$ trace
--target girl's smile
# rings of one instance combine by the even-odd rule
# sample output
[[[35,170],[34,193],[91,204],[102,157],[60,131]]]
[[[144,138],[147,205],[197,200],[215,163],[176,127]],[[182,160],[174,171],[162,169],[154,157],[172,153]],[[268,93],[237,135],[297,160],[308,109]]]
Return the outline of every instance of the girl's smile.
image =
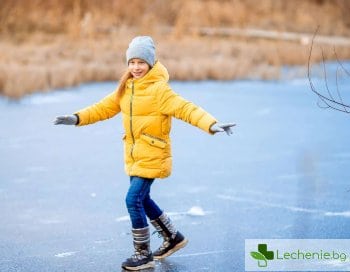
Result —
[[[137,58],[134,58],[130,60],[128,64],[128,68],[133,77],[133,78],[138,79],[143,77],[150,69],[150,67],[148,63],[141,59]]]

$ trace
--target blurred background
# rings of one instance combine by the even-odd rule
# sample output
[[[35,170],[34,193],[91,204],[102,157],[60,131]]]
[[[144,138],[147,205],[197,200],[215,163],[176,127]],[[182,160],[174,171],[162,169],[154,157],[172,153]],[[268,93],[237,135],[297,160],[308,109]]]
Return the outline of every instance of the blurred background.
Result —
[[[0,0],[0,272],[118,271],[120,265],[132,251],[130,224],[124,201],[128,186],[128,177],[124,174],[121,116],[97,124],[76,129],[71,126],[53,126],[54,116],[72,113],[96,102],[116,88],[118,79],[126,68],[125,52],[130,41],[135,35],[151,35],[155,40],[158,58],[168,68],[174,91],[210,112],[220,121],[237,123],[232,136],[220,135],[213,137],[176,119],[172,122],[173,173],[168,179],[153,183],[152,195],[165,211],[169,212],[176,225],[191,240],[187,247],[164,262],[157,262],[156,272],[244,271],[245,239],[275,238],[288,239],[347,239],[350,226],[349,187],[350,173],[349,117],[350,109],[350,1],[342,0],[220,0]],[[329,270],[344,270],[349,263],[328,262]],[[161,243],[157,235],[152,235],[152,249]],[[308,79],[308,59],[311,63],[311,83]],[[319,94],[312,93],[311,84]]]
[[[324,48],[326,59],[334,59],[333,46],[340,59],[348,59],[350,55],[350,16],[350,1],[342,0],[297,0],[293,1],[273,0],[176,0],[170,1],[156,0],[0,0],[0,94],[14,98],[19,98],[28,93],[76,85],[83,82],[117,80],[125,69],[125,51],[130,40],[136,35],[152,35],[156,42],[158,58],[168,67],[172,80],[203,80],[210,79],[221,80],[244,79],[277,79],[281,77],[281,67],[285,65],[297,65],[305,68],[309,54],[311,37],[319,25],[320,28],[315,42]],[[322,57],[321,50],[314,50],[313,61],[320,61]],[[305,69],[301,68],[299,75],[305,76]]]

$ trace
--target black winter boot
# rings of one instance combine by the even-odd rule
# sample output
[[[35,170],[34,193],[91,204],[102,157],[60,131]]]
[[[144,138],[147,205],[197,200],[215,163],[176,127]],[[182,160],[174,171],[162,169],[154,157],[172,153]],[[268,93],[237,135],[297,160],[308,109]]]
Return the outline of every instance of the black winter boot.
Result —
[[[129,270],[135,271],[148,268],[154,268],[155,264],[152,253],[150,249],[150,236],[149,227],[138,229],[132,229],[133,241],[135,252],[132,256],[122,263],[122,268]]]
[[[188,240],[178,231],[175,228],[169,217],[163,212],[160,217],[156,219],[151,221],[152,225],[156,228],[157,232],[162,236],[164,240],[162,244],[153,254],[154,259],[162,259],[169,256],[178,250],[186,246]]]

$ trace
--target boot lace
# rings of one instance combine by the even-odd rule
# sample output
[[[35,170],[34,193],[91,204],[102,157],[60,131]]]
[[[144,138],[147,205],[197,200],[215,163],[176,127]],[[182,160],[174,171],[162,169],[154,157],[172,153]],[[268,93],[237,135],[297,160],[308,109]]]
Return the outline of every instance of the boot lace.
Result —
[[[147,258],[147,255],[145,251],[144,252],[142,251],[135,251],[135,253],[131,256],[131,260],[132,259],[136,261],[141,260]]]
[[[171,237],[168,237],[163,234],[162,231],[158,231],[156,230],[152,232],[152,236],[153,235],[157,233],[158,234],[158,238],[163,238],[163,242],[160,246],[157,251],[160,252],[161,252],[168,248],[170,244]]]
[[[162,251],[166,249],[168,246],[169,248],[170,243],[170,241],[169,243],[170,239],[169,237],[165,237],[163,242],[160,246],[158,250],[158,251]]]

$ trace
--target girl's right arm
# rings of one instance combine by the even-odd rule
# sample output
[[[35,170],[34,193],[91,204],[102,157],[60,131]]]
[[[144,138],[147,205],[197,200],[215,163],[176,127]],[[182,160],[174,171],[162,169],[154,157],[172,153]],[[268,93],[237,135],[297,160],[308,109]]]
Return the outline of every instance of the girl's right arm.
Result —
[[[120,102],[117,96],[117,91],[115,91],[108,95],[98,102],[79,111],[75,113],[78,117],[79,121],[78,126],[88,125],[91,124],[108,119],[113,117],[120,112]]]
[[[115,91],[108,95],[98,102],[77,112],[73,115],[59,116],[54,120],[54,124],[58,125],[60,124],[81,126],[96,123],[96,122],[108,119],[114,116],[120,112],[120,106],[119,99],[117,96],[117,91]]]

